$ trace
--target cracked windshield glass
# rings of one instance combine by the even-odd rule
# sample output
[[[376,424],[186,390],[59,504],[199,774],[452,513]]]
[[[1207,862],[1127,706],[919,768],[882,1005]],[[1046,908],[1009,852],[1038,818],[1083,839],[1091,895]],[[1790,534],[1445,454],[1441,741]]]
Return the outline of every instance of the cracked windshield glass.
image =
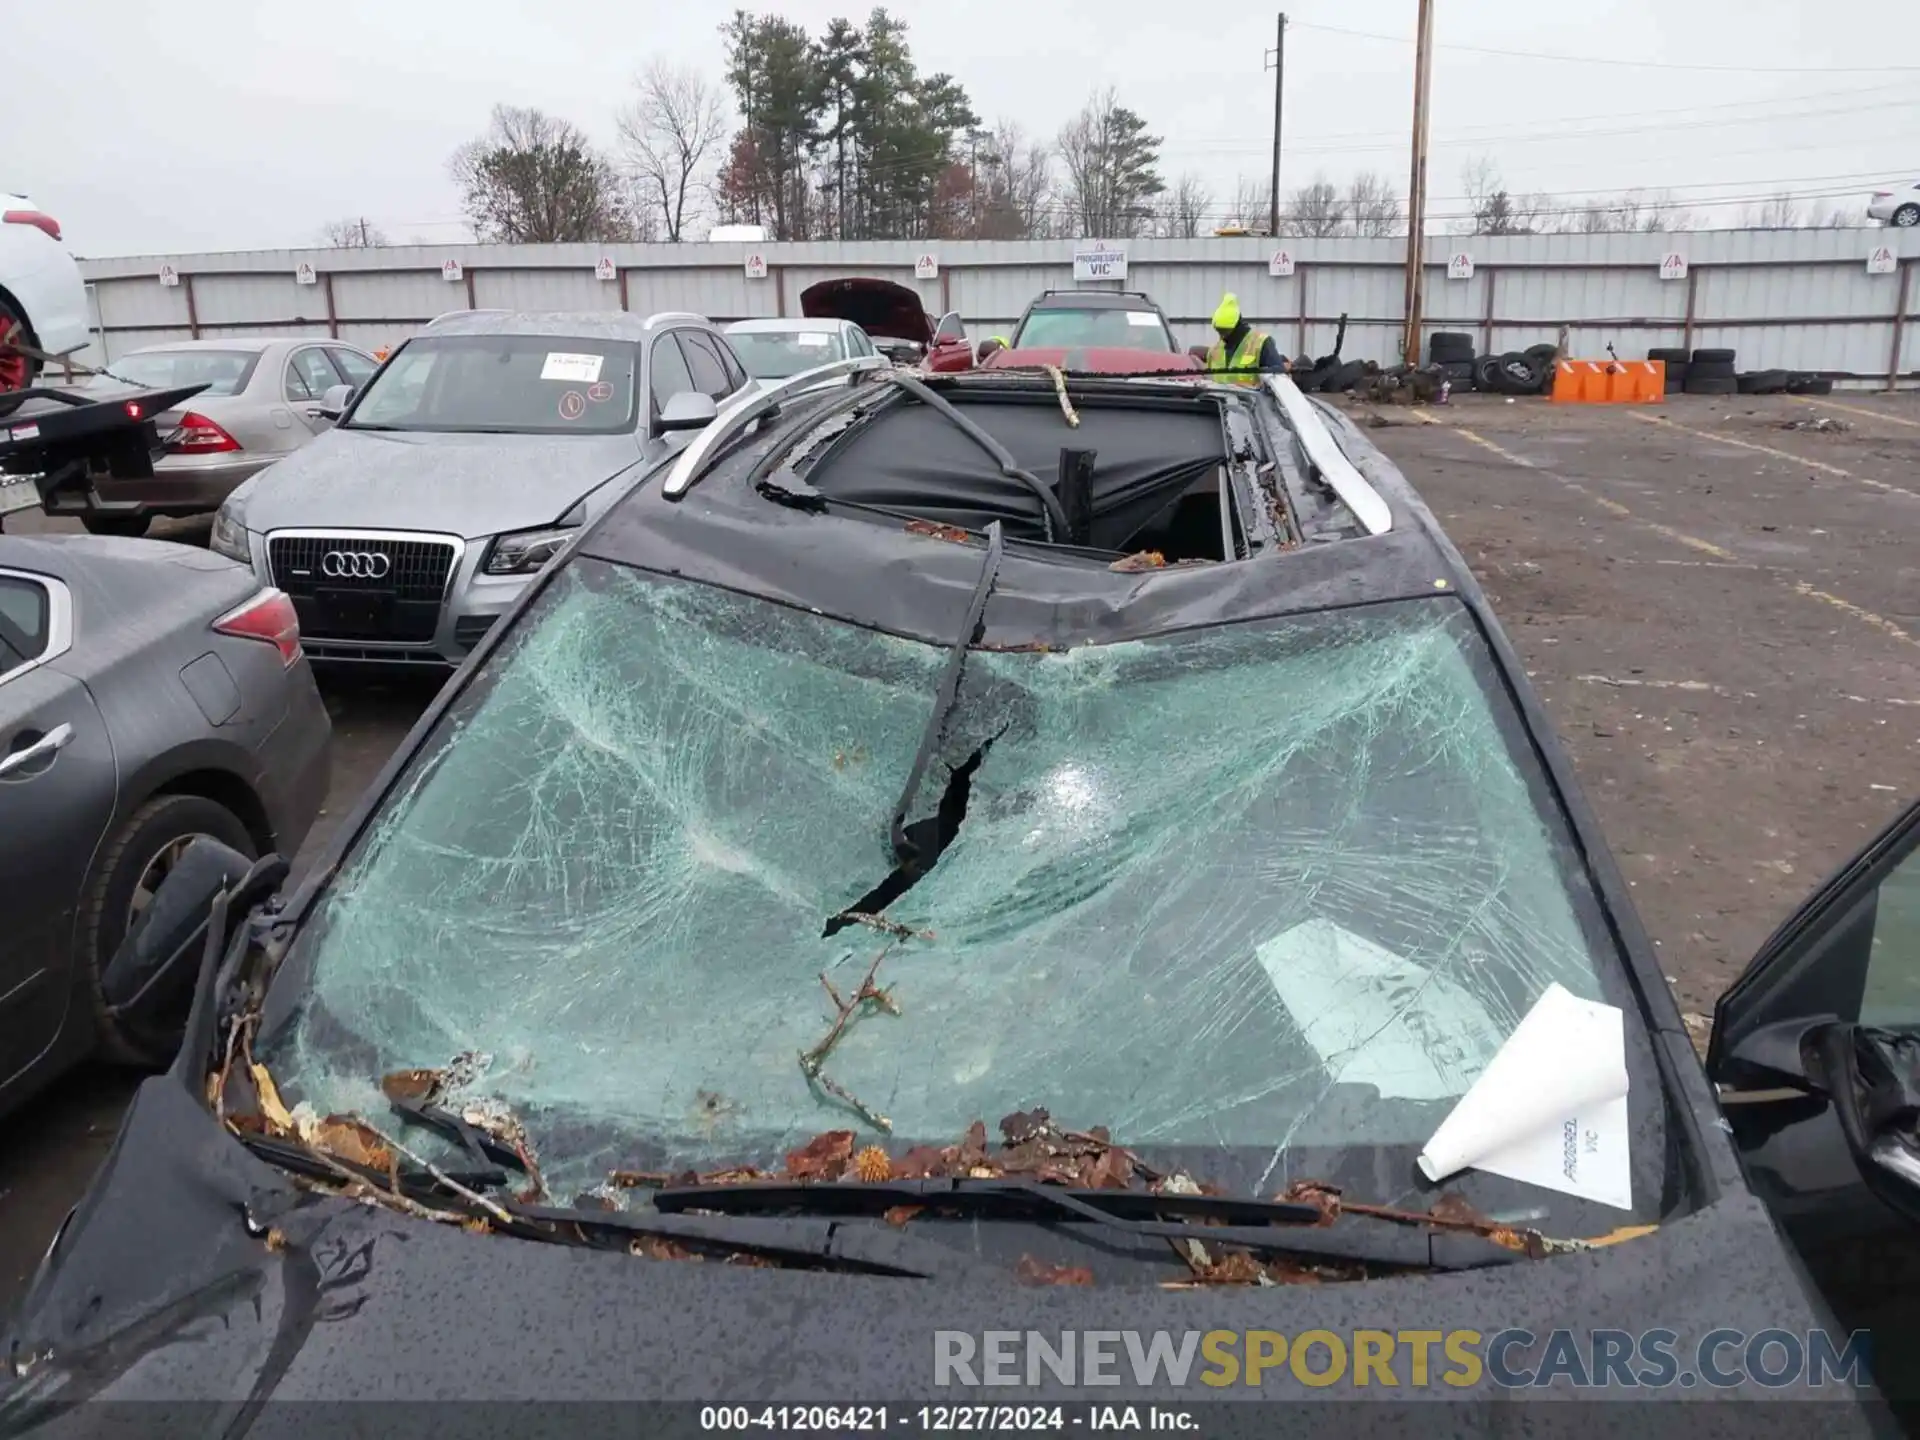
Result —
[[[1552,981],[1593,999],[1600,990],[1551,833],[1508,750],[1475,660],[1484,646],[1464,606],[1447,596],[1051,653],[974,653],[905,826],[916,859],[897,861],[888,823],[935,707],[946,651],[716,589],[647,577],[583,557],[559,575],[504,653],[449,712],[302,928],[282,977],[301,991],[264,1049],[287,1098],[329,1113],[383,1114],[382,1074],[463,1060],[476,1093],[514,1108],[555,1187],[592,1187],[617,1166],[691,1167],[763,1162],[831,1127],[898,1142],[945,1143],[977,1119],[1040,1103],[1068,1127],[1104,1126],[1120,1144],[1244,1152],[1264,1182],[1289,1146],[1420,1144]]]

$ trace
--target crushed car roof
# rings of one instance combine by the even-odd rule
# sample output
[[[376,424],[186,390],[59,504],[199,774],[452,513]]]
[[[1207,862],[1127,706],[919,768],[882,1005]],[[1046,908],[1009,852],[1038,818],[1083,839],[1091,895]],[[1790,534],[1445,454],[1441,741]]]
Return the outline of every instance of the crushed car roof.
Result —
[[[937,507],[982,513],[1019,500],[997,466],[983,466],[946,441],[940,453],[954,463],[946,495],[935,462],[887,460],[881,436],[912,430],[917,442],[937,435],[931,416],[909,418],[895,386],[863,385],[819,401],[788,402],[781,420],[718,454],[695,483],[673,494],[673,479],[634,490],[575,545],[576,553],[761,596],[912,638],[951,644],[983,566],[985,537],[922,513]],[[1103,404],[1142,409],[1207,405],[1220,415],[1234,460],[1282,487],[1267,504],[1320,511],[1326,520],[1302,541],[1268,545],[1251,559],[1144,567],[1122,564],[1113,553],[1035,543],[1012,522],[979,643],[987,648],[1065,648],[1148,636],[1197,626],[1460,590],[1469,580],[1464,564],[1411,487],[1338,411],[1315,405],[1337,445],[1393,519],[1390,530],[1368,535],[1313,473],[1270,392],[1192,382],[1104,379],[1073,382],[1072,401],[1084,416]],[[1050,376],[991,372],[947,377],[936,387],[943,397],[987,405],[996,397],[1022,396],[1036,415],[1050,414],[1058,447],[1095,448],[1062,417]],[[1126,491],[1168,460],[1166,442],[1124,420],[1099,432],[1117,461],[1110,496],[1124,506]],[[844,485],[828,473],[816,488],[773,476],[804,448],[845,444]],[[1028,448],[1045,431],[1023,414],[1005,430],[1013,446]],[[872,507],[874,500],[898,500],[902,514]],[[786,485],[785,503],[769,495]]]

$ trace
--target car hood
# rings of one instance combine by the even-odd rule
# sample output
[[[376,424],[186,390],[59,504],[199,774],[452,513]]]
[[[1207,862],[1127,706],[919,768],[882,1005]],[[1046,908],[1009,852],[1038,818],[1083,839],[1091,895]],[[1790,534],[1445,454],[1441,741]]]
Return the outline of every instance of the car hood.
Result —
[[[235,513],[245,528],[262,532],[291,527],[346,527],[438,531],[474,538],[551,523],[588,492],[640,462],[641,452],[633,434],[573,437],[387,432],[334,429],[245,482],[235,493]]]
[[[916,291],[892,281],[870,277],[856,277],[819,281],[802,292],[800,299],[803,315],[809,318],[837,318],[857,324],[871,337],[883,337],[909,341],[923,346],[931,343],[935,326]]]
[[[1029,347],[997,351],[983,360],[981,368],[997,369],[1051,365],[1073,372],[1113,374],[1139,374],[1196,371],[1203,369],[1200,362],[1185,352],[1175,354],[1116,347]]]
[[[1460,1388],[1302,1387],[1282,1364],[1258,1388],[1208,1389],[1197,1352],[1183,1387],[1139,1384],[1117,1336],[1119,1383],[1072,1389],[1043,1369],[982,1394],[935,1383],[936,1332],[1037,1331],[1055,1345],[1062,1331],[1167,1332],[1353,1330],[1573,1330],[1583,1346],[1595,1328],[1677,1330],[1686,1348],[1716,1328],[1805,1330],[1820,1324],[1762,1207],[1745,1193],[1613,1247],[1489,1269],[1338,1284],[1208,1287],[1021,1285],[1001,1267],[949,1279],[903,1279],[665,1259],[504,1238],[299,1190],[228,1137],[177,1074],[146,1081],[100,1174],[59,1238],[0,1351],[0,1433],[27,1434],[47,1410],[90,1399],[228,1403],[223,1434],[271,1434],[313,1416],[269,1401],[605,1401],[910,1403],[1255,1399],[1513,1401],[1490,1377]],[[1329,1411],[1271,1404],[1242,1414],[1263,1434],[1324,1434]],[[1836,1404],[1822,1408],[1820,1434],[1849,1435],[1861,1412]],[[1846,1400],[1851,1390],[1760,1390],[1774,1398]],[[1629,1428],[1645,1420],[1638,1407],[1599,1405]],[[1662,1398],[1714,1397],[1702,1387],[1661,1391]],[[1540,1365],[1537,1347],[1516,1361]]]

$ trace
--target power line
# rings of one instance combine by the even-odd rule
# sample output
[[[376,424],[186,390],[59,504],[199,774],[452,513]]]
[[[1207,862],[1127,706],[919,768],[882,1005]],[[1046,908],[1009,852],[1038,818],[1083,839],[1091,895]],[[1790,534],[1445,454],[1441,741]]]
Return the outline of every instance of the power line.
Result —
[[[1466,44],[1440,42],[1437,48],[1521,59],[1643,69],[1653,69],[1707,73],[1760,74],[1860,74],[1920,72],[1920,66],[1904,65],[1876,66],[1753,66],[1705,65],[1510,50]],[[1296,27],[1353,37],[1399,44],[1413,44],[1407,37],[1369,32],[1294,20]]]

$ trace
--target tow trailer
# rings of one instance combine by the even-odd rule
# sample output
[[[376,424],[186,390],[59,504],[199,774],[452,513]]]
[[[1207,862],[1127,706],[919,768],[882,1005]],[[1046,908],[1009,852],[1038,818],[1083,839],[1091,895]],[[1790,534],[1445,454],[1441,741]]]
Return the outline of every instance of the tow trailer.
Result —
[[[154,418],[208,388],[205,382],[191,386],[123,392],[101,400],[53,388],[33,387],[8,393],[9,411],[0,418],[0,530],[8,514],[30,509],[109,522],[117,513],[138,514],[138,500],[117,500],[114,492],[122,482],[152,480],[154,455],[163,445]]]

